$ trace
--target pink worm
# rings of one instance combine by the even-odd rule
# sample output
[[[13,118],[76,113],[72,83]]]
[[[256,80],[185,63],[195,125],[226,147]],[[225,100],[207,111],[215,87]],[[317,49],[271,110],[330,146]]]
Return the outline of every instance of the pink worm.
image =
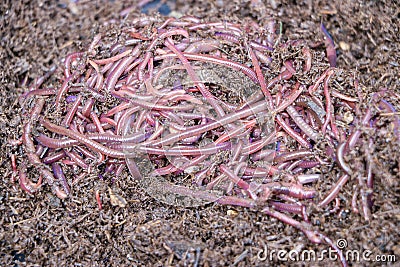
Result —
[[[45,128],[46,128],[50,131],[54,132],[58,134],[67,136],[87,146],[95,151],[99,152],[113,158],[125,158],[125,154],[123,152],[115,150],[110,149],[106,147],[95,141],[89,139],[84,135],[80,133],[69,130],[61,126],[56,125],[52,123],[46,119],[42,118],[41,122]]]

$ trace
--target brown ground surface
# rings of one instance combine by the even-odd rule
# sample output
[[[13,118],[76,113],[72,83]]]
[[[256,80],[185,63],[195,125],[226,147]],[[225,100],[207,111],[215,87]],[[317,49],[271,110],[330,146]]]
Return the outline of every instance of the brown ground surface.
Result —
[[[124,208],[110,206],[107,188],[111,183],[93,178],[89,178],[73,191],[73,196],[64,201],[55,198],[47,186],[33,197],[21,191],[17,183],[11,183],[10,153],[22,153],[19,149],[9,145],[7,139],[20,137],[20,127],[19,106],[15,98],[25,90],[18,85],[26,75],[31,79],[42,76],[52,64],[58,64],[68,52],[77,51],[88,44],[100,26],[120,18],[118,12],[133,4],[110,1],[80,1],[75,5],[68,1],[17,1],[5,0],[0,5],[0,35],[1,39],[0,58],[0,139],[0,266],[149,266],[175,265],[186,266],[264,266],[269,262],[257,260],[257,253],[266,244],[272,249],[313,249],[320,251],[328,247],[312,244],[298,231],[258,212],[237,208],[209,205],[197,208],[178,208],[158,203],[142,191],[128,175],[112,186],[114,190],[128,200],[128,205]],[[293,1],[272,1],[262,5],[239,1],[212,1],[207,3],[179,1],[170,5],[174,11],[225,20],[251,18],[258,20],[273,16],[283,23],[283,38],[314,40],[320,40],[319,23],[323,21],[337,43],[344,42],[338,49],[338,66],[347,69],[358,69],[361,83],[373,92],[384,86],[399,93],[400,83],[400,32],[400,9],[397,1],[335,1]],[[395,254],[400,261],[400,203],[398,182],[389,187],[385,177],[377,177],[374,192],[375,202],[372,221],[367,223],[357,214],[342,212],[340,216],[325,213],[313,221],[315,225],[319,223],[321,231],[335,240],[342,238],[347,240],[349,249],[362,251],[369,248],[374,254]],[[93,195],[98,188],[103,194],[103,210],[99,211]],[[343,193],[343,210],[350,209],[351,194]],[[354,182],[350,181],[343,192],[351,191]],[[399,151],[391,155],[385,155],[387,160],[399,156]],[[323,265],[334,265],[339,262],[329,261]],[[237,211],[236,215],[232,215],[231,210]],[[289,263],[277,262],[283,266]],[[312,265],[322,265],[320,261]]]

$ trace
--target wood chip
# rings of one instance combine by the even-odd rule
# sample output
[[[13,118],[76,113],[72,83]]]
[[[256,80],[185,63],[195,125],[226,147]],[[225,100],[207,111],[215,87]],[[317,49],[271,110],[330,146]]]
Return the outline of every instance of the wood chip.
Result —
[[[350,49],[350,45],[348,43],[341,41],[339,42],[339,46],[342,50],[347,51]]]
[[[121,196],[112,191],[112,190],[113,189],[109,188],[110,201],[112,206],[118,206],[122,208],[126,207],[127,203],[127,201]]]

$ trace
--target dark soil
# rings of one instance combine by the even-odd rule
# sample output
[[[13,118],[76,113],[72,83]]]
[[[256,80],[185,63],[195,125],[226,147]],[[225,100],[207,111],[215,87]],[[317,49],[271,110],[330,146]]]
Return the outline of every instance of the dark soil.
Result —
[[[22,149],[9,144],[8,140],[20,138],[20,107],[16,98],[26,89],[19,86],[26,77],[30,81],[45,74],[54,64],[58,65],[66,54],[86,47],[100,28],[104,29],[109,24],[137,16],[140,9],[134,4],[121,1],[5,1],[0,4],[0,35],[1,39],[0,58],[0,139],[0,266],[7,266],[186,266],[264,266],[271,263],[257,258],[257,253],[267,245],[269,249],[301,250],[312,249],[321,252],[327,246],[311,244],[299,231],[257,212],[241,208],[225,207],[212,204],[194,208],[179,208],[160,203],[146,194],[127,173],[118,181],[114,183],[89,176],[75,188],[71,197],[62,201],[55,197],[46,186],[33,196],[26,195],[13,180],[10,158],[10,153],[17,154],[17,164],[21,159]],[[396,109],[400,111],[400,32],[400,7],[396,1],[344,1],[336,4],[332,1],[269,1],[264,5],[254,1],[216,1],[202,3],[198,1],[170,1],[146,6],[143,11],[152,12],[155,8],[164,13],[192,14],[214,20],[241,21],[249,17],[257,21],[273,17],[282,23],[282,39],[303,39],[314,43],[322,40],[319,24],[323,22],[335,41],[338,53],[338,67],[358,71],[358,77],[366,92],[374,92],[385,88],[397,94]],[[374,192],[375,199],[372,220],[368,223],[358,214],[351,212],[352,189],[356,182],[350,181],[341,194],[341,212],[337,214],[321,214],[313,219],[313,224],[333,240],[346,239],[350,250],[372,251],[372,255],[394,255],[400,261],[400,197],[399,182],[389,177],[393,170],[384,170],[400,155],[395,144],[381,136],[377,168],[382,168],[382,177],[376,177]],[[102,193],[103,209],[99,212],[95,197],[96,189]],[[112,206],[110,200],[116,196],[125,199],[128,204]],[[128,18],[120,16],[120,11],[133,6]],[[324,265],[338,265],[338,261],[325,261]],[[277,261],[275,265],[288,265],[287,262]],[[354,266],[367,263],[352,262]],[[312,265],[323,265],[320,261]]]

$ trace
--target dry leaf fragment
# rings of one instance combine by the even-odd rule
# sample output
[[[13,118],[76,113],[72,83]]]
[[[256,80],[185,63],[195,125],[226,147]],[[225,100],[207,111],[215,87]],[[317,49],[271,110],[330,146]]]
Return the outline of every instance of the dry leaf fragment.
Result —
[[[109,189],[110,201],[112,206],[118,206],[122,208],[126,207],[127,203],[127,201],[121,196],[112,191],[112,189],[111,188],[107,188]]]

